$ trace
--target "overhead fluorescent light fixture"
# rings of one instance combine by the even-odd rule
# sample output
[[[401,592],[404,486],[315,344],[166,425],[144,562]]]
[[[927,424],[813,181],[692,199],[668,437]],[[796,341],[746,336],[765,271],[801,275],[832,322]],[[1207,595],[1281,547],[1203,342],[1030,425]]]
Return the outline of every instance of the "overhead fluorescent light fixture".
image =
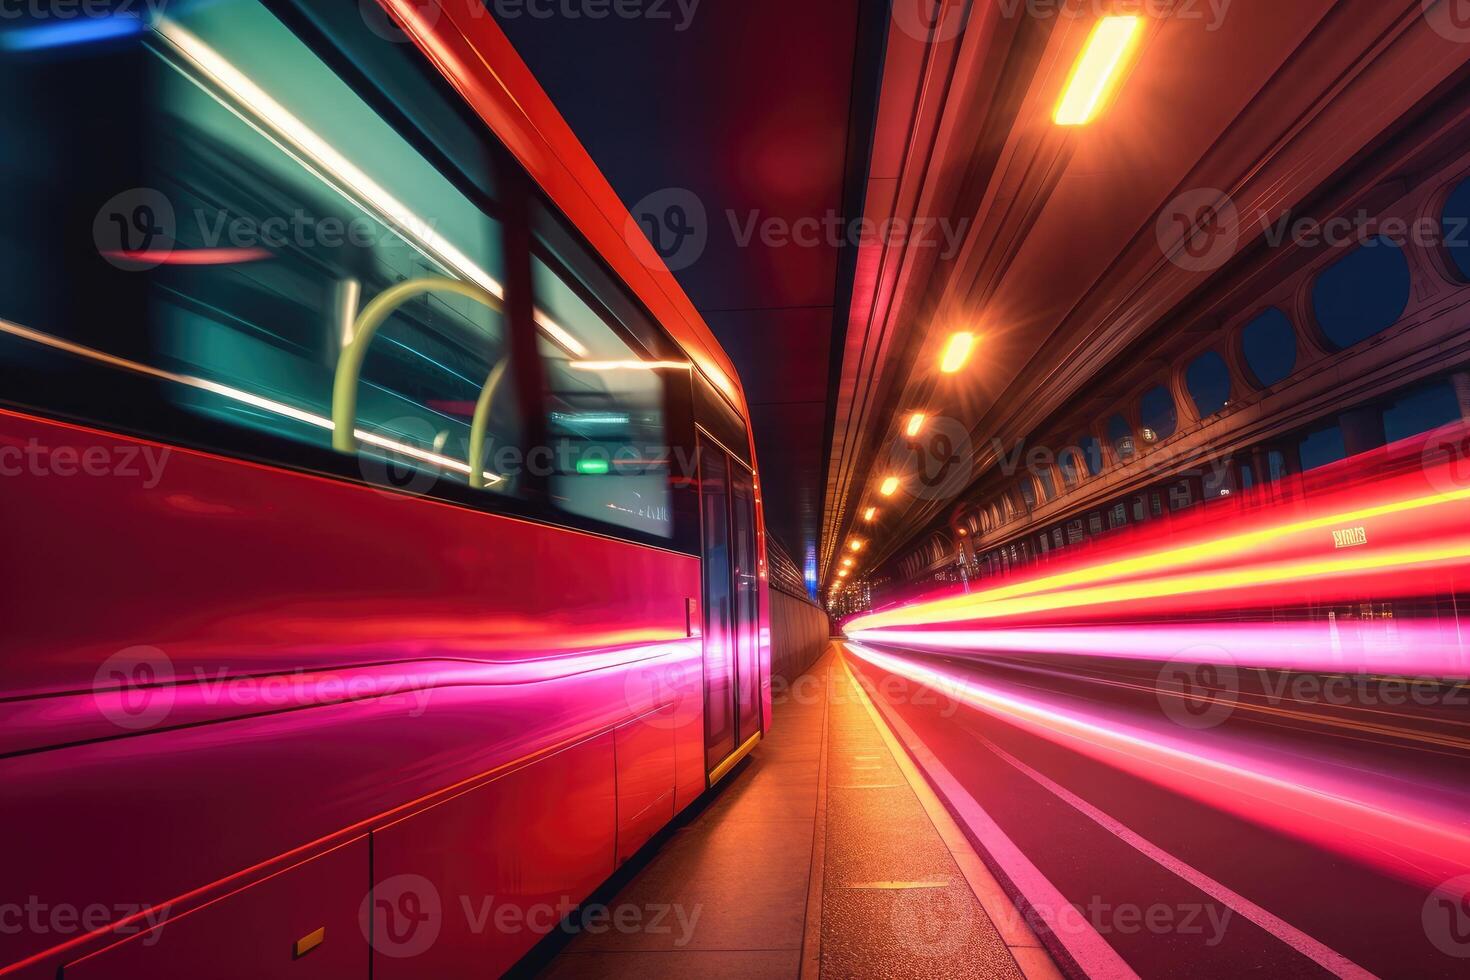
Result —
[[[1116,89],[1141,36],[1143,21],[1141,16],[1110,16],[1100,19],[1086,43],[1073,69],[1054,114],[1054,123],[1064,126],[1083,126],[1093,121]]]
[[[948,374],[956,373],[962,369],[968,361],[973,351],[975,343],[975,335],[967,330],[953,334],[947,341],[941,357],[941,371]]]

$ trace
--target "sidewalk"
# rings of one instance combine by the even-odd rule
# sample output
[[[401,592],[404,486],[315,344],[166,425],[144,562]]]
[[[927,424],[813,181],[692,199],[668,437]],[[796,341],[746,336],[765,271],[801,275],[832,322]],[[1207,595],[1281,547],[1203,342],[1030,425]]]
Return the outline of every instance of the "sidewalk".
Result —
[[[834,646],[776,707],[772,734],[697,814],[685,822],[608,903],[611,908],[670,909],[668,930],[611,930],[577,935],[543,971],[544,977],[698,977],[702,980],[753,977],[1057,977],[1055,967],[968,843],[851,679]]]

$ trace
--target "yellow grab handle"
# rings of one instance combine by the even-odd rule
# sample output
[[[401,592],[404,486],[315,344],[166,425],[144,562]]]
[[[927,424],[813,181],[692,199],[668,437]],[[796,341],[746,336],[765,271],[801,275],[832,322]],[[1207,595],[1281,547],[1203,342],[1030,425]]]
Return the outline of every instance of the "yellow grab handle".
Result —
[[[335,374],[332,398],[333,448],[343,452],[356,452],[358,447],[355,431],[358,383],[368,348],[377,331],[400,306],[421,295],[442,292],[457,294],[477,301],[498,313],[505,313],[502,299],[485,289],[465,281],[439,277],[423,277],[398,283],[379,294],[364,308],[354,322],[352,336],[340,355]],[[491,371],[477,401],[471,426],[470,467],[470,485],[479,488],[484,487],[483,464],[485,438],[491,405],[504,372],[506,362],[504,357]]]

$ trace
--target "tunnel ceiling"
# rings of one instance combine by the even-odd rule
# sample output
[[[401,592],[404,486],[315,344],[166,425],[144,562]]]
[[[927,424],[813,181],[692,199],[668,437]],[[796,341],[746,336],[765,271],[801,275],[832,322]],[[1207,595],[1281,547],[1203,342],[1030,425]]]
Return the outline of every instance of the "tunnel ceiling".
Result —
[[[844,210],[844,185],[860,188],[864,159],[849,160],[849,142],[865,148],[886,24],[886,0],[688,0],[632,5],[638,17],[533,16],[529,6],[498,5],[496,19],[681,283],[738,368],[751,410],[769,529],[799,561],[816,549],[820,527],[834,311],[846,306],[841,240],[826,230]],[[809,219],[818,217],[823,228],[813,235]]]
[[[1242,0],[1175,4],[1176,15],[1146,17],[1142,41],[1112,104],[1087,127],[1058,127],[1051,117],[1093,20],[1013,13],[1057,6],[947,1],[930,31],[896,12],[887,41],[863,211],[867,219],[913,233],[879,236],[860,247],[836,382],[822,545],[822,585],[835,583],[835,554],[860,540],[856,579],[955,517],[968,488],[995,468],[1000,454],[1089,398],[1100,413],[1118,379],[1119,354],[1148,331],[1163,328],[1232,267],[1197,270],[1171,260],[1194,218],[1225,191],[1241,215],[1234,255],[1260,244],[1266,223],[1311,200],[1326,180],[1363,157],[1437,88],[1459,83],[1465,42],[1416,0]],[[925,411],[962,463],[947,474],[935,465],[936,451],[906,439],[902,424],[910,411]],[[973,331],[979,343],[964,371],[950,375],[939,372],[942,345],[954,331]],[[891,498],[879,492],[886,476],[904,480]]]

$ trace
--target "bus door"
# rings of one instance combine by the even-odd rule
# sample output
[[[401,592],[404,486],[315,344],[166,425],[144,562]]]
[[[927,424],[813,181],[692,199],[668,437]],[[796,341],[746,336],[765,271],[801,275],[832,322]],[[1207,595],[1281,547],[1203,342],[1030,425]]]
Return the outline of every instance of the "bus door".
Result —
[[[703,575],[704,657],[706,768],[716,779],[760,731],[757,551],[755,537],[754,479],[751,471],[712,440],[700,436],[699,445]]]

